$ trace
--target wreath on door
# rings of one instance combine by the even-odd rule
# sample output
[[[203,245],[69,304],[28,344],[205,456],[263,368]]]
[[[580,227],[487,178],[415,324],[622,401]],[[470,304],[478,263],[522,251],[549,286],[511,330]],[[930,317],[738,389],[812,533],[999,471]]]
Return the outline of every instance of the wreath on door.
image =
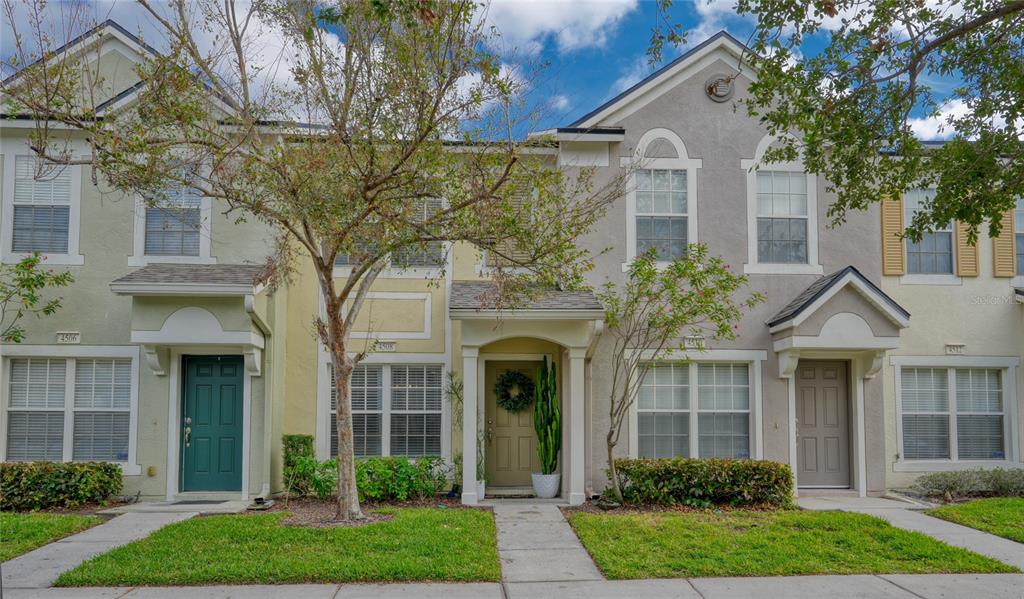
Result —
[[[518,371],[510,370],[498,376],[494,388],[497,404],[508,412],[515,413],[525,410],[534,400],[534,382],[526,375]]]

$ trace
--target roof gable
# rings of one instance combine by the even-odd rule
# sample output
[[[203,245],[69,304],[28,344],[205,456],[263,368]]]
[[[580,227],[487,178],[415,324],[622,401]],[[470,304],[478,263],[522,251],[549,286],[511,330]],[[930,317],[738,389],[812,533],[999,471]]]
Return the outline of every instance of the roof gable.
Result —
[[[824,305],[841,290],[849,286],[871,303],[883,316],[901,328],[909,326],[910,313],[868,279],[853,266],[847,267],[818,279],[799,294],[766,323],[772,333],[798,326]]]
[[[744,57],[753,53],[748,47],[727,32],[723,30],[683,54],[634,85],[571,124],[572,128],[590,128],[605,125],[609,126],[616,125],[624,118],[665,93],[698,71],[720,59],[729,59],[747,63]],[[748,70],[744,74],[754,80],[754,74]]]

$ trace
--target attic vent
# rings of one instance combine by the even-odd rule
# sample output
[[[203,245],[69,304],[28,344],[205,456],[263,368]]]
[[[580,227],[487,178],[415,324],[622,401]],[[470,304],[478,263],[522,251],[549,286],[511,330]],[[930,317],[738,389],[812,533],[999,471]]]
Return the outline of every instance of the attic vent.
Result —
[[[734,89],[733,82],[733,77],[725,74],[718,73],[711,76],[705,83],[705,89],[706,93],[711,100],[720,103],[725,102],[732,98]]]

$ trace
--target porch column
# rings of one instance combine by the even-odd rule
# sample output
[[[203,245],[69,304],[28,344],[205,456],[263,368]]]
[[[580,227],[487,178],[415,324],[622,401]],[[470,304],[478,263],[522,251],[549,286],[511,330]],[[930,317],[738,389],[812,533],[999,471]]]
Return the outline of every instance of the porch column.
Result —
[[[569,437],[570,445],[568,453],[568,463],[570,475],[568,494],[569,505],[578,505],[583,504],[586,498],[585,491],[585,421],[584,417],[585,403],[585,366],[586,348],[570,348],[568,353],[570,361],[569,376],[570,397],[569,402],[569,424],[570,432]]]
[[[479,348],[475,346],[462,346],[463,368],[463,434],[462,457],[463,462],[462,503],[468,505],[476,505],[482,498],[478,496],[477,466],[478,402],[478,364]]]

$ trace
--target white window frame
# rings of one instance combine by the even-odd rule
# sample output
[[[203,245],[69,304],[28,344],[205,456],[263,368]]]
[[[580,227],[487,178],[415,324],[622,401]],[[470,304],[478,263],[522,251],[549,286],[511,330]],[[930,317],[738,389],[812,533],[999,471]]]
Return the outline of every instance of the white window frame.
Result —
[[[702,160],[689,158],[685,145],[677,133],[665,128],[654,128],[644,133],[638,141],[636,150],[632,156],[620,158],[620,167],[633,169],[676,170],[685,171],[687,188],[687,206],[685,215],[687,219],[687,244],[698,244],[698,207],[697,184],[698,170],[702,168]],[[622,263],[622,271],[626,272],[637,255],[636,251],[637,239],[636,231],[637,205],[635,176],[630,175],[626,192],[626,261]],[[678,158],[645,158],[646,149],[652,143],[663,139],[674,145]],[[667,266],[668,262],[658,262],[658,266]]]
[[[940,230],[944,232],[949,232],[951,240],[951,261],[952,271],[948,273],[909,273],[909,249],[906,240],[902,245],[903,256],[906,266],[906,273],[899,278],[899,284],[904,285],[927,285],[950,286],[962,285],[963,279],[957,274],[957,244],[954,224],[950,223],[949,230]],[[908,225],[906,201],[904,196],[903,217]],[[933,188],[921,190],[934,192]]]
[[[129,417],[129,441],[127,462],[111,462],[119,465],[124,475],[141,475],[141,467],[137,459],[138,406],[139,372],[139,348],[135,346],[28,346],[8,345],[3,348],[3,358],[0,362],[0,463],[6,459],[7,441],[7,416],[9,408],[10,382],[10,360],[23,358],[66,359],[65,379],[64,428],[62,462],[72,462],[74,415],[76,411],[94,412],[111,410],[95,409],[76,410],[74,406],[75,370],[76,359],[131,359],[131,383]]]
[[[423,365],[440,366],[442,371],[441,438],[441,456],[446,462],[451,463],[451,410],[448,399],[444,395],[443,387],[450,368],[450,358],[447,354],[431,353],[381,353],[368,355],[360,364],[382,366],[382,381],[381,456],[390,456],[391,394],[391,365]],[[329,368],[331,361],[329,353],[324,350],[322,344],[318,344],[317,393],[317,412],[314,447],[318,459],[330,459],[330,435],[335,434],[330,429],[330,397],[331,377]]]
[[[1017,198],[1016,205],[1012,213],[1014,220],[1014,231],[1013,248],[1015,259],[1015,268],[1016,272],[1021,272],[1022,267],[1021,262],[1016,260],[1017,255],[1020,250],[1017,246],[1017,241],[1024,233],[1024,198]],[[1011,286],[1017,288],[1024,288],[1024,274],[1016,274],[1011,280]],[[1015,226],[1019,220],[1022,226]],[[1009,226],[1004,222],[1004,227]]]
[[[18,156],[31,156],[32,153],[24,142],[13,140],[3,140],[0,144],[0,156],[3,160],[3,175],[2,216],[0,220],[4,225],[0,228],[0,249],[4,263],[15,263],[32,254],[13,251],[14,204],[16,169],[16,160]],[[84,265],[84,256],[79,253],[80,235],[82,182],[81,175],[82,166],[77,165],[63,167],[69,169],[70,180],[68,248],[67,253],[41,253],[47,265]]]
[[[770,134],[763,137],[758,144],[752,159],[742,159],[740,165],[746,176],[747,200],[747,236],[748,254],[744,269],[744,274],[823,274],[823,269],[819,257],[819,238],[817,188],[816,175],[807,173],[802,160],[787,162],[761,164],[765,153],[778,139]],[[807,178],[807,264],[759,263],[757,242],[758,236],[758,212],[757,173],[762,166],[764,171],[798,173],[804,173]]]
[[[684,351],[674,350],[662,352],[655,361],[653,351],[641,350],[641,360],[649,362],[686,362],[689,369],[688,383],[690,421],[689,426],[689,448],[691,458],[699,458],[699,437],[698,422],[700,413],[749,413],[749,459],[763,459],[764,452],[763,433],[763,390],[762,375],[763,363],[767,358],[767,352],[759,350],[735,350],[713,349],[701,351]],[[750,385],[749,410],[701,410],[699,406],[698,389],[698,365],[712,363],[735,364],[747,363],[748,367],[748,378]],[[639,457],[639,405],[638,398],[634,398],[629,411],[629,455],[634,458]]]
[[[148,205],[142,197],[135,197],[133,220],[133,253],[128,259],[128,266],[143,266],[154,263],[197,264],[217,264],[216,257],[211,256],[212,241],[212,199],[204,196],[201,199],[200,208],[199,254],[195,256],[153,255],[145,255],[146,222]]]
[[[1018,437],[1018,399],[1016,382],[1020,359],[1012,357],[957,356],[892,356],[889,361],[893,367],[895,399],[896,438],[898,456],[892,467],[895,472],[925,472],[1005,467],[1018,467],[1020,459],[1020,441]],[[904,458],[902,415],[902,368],[926,368],[947,369],[947,390],[949,394],[950,438],[950,459],[908,459]],[[973,369],[996,369],[1000,371],[1002,388],[1004,439],[1006,455],[1004,460],[962,460],[958,459],[957,427],[956,380],[956,369]]]
[[[394,266],[391,261],[391,255],[386,256],[387,265],[381,272],[378,278],[393,279],[411,279],[432,280],[441,278],[453,268],[453,260],[454,242],[444,241],[442,245],[444,264],[434,267],[424,267],[420,266],[404,267]],[[350,276],[354,267],[350,265],[339,265],[335,263],[332,274],[336,278],[346,278]],[[448,207],[448,201],[442,198],[442,211]]]

